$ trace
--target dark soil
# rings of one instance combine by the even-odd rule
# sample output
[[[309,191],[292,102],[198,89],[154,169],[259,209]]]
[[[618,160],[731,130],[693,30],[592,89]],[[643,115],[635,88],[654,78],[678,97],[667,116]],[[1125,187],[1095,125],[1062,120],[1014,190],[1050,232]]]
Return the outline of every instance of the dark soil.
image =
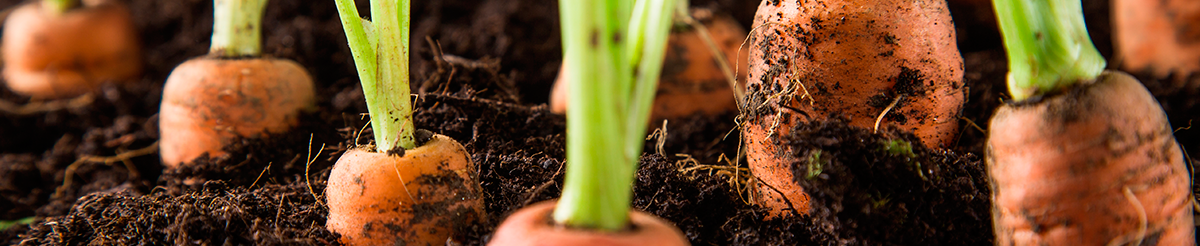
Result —
[[[316,80],[319,110],[304,116],[302,125],[293,131],[259,139],[246,139],[228,148],[230,157],[198,159],[194,165],[177,170],[162,171],[154,145],[158,135],[156,116],[163,81],[177,63],[206,53],[211,29],[211,0],[129,0],[145,46],[146,72],[142,79],[119,86],[108,86],[63,107],[25,113],[0,108],[0,221],[34,217],[35,222],[0,231],[0,242],[28,245],[130,244],[337,245],[337,235],[324,229],[327,210],[321,197],[331,165],[350,146],[369,143],[371,134],[361,113],[367,112],[332,1],[271,0],[264,21],[264,54],[295,60],[306,67]],[[970,96],[963,116],[981,128],[966,127],[952,150],[932,150],[919,145],[910,135],[889,129],[877,134],[833,122],[798,126],[798,134],[782,139],[792,145],[825,151],[821,173],[801,183],[815,192],[815,217],[763,221],[764,209],[748,203],[746,161],[735,158],[738,148],[733,114],[671,119],[661,148],[649,140],[635,186],[634,207],[673,221],[695,245],[812,245],[817,244],[990,245],[989,194],[979,158],[987,120],[1005,95],[1002,79],[1007,66],[993,26],[974,14],[991,12],[951,2],[959,32]],[[557,0],[414,1],[413,5],[413,87],[416,98],[416,126],[460,140],[477,163],[488,218],[467,232],[465,245],[482,245],[503,217],[526,204],[558,197],[563,180],[565,118],[549,113],[544,103],[560,62]],[[1174,87],[1156,78],[1145,80],[1179,128],[1200,116],[1200,89]],[[757,1],[717,0],[693,1],[692,5],[728,11],[749,31]],[[1085,4],[1097,45],[1107,46],[1107,24],[1091,24],[1107,18],[1105,4],[1094,0]],[[1200,130],[1183,129],[1175,134],[1189,152],[1200,153]],[[29,99],[0,88],[0,104],[32,105]],[[911,152],[899,147],[897,140],[912,143]],[[0,7],[15,6],[17,0],[0,0]],[[358,1],[360,11],[366,12],[366,1]]]

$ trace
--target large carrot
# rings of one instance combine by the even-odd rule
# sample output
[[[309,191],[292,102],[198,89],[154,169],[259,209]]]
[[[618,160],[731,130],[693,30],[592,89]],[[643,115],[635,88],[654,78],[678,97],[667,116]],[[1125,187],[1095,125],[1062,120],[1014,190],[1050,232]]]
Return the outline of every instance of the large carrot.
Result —
[[[739,56],[738,51],[747,32],[728,15],[709,15],[702,21],[711,39],[721,52],[721,56],[715,55],[706,43],[697,29],[684,29],[672,32],[668,41],[663,72],[659,79],[659,83],[650,118],[651,125],[664,119],[683,117],[697,113],[708,115],[716,115],[737,111],[734,93],[726,73],[718,63],[719,59],[724,59],[729,66],[746,63],[746,56]],[[569,90],[564,80],[567,66],[564,62],[551,92],[550,108],[553,113],[566,113]],[[745,80],[748,69],[744,66],[738,66],[739,81]]]
[[[793,166],[804,161],[797,158],[799,151],[783,144],[780,137],[788,135],[796,123],[845,118],[851,126],[867,128],[894,126],[915,133],[927,147],[948,146],[958,132],[958,115],[964,99],[962,60],[957,49],[953,24],[943,0],[882,0],[878,1],[817,0],[809,1],[763,1],[759,7],[751,34],[749,53],[750,75],[743,107],[743,137],[746,145],[748,166],[759,181],[757,201],[771,210],[771,216],[808,213],[808,197],[794,181]]]
[[[986,159],[993,189],[993,213],[997,245],[1193,245],[1195,239],[1189,174],[1164,112],[1157,102],[1137,80],[1126,74],[1114,71],[1104,72],[1105,61],[1088,38],[1079,0],[994,0],[1009,59],[1008,87],[1014,99],[1000,108],[990,122]]]
[[[289,60],[259,57],[261,46],[261,16],[267,0],[214,0],[214,32],[209,55],[188,60],[174,69],[164,85],[163,98],[159,114],[160,152],[164,165],[173,168],[206,154],[213,158],[227,154],[222,149],[236,139],[246,137],[262,137],[269,133],[283,133],[298,123],[298,118],[303,111],[315,109],[313,81],[303,67]]]
[[[336,5],[351,49],[367,103],[375,140],[373,145],[357,147],[343,154],[332,169],[326,190],[329,215],[326,228],[341,235],[341,242],[351,245],[444,245],[460,236],[459,230],[484,218],[481,190],[476,174],[477,168],[460,143],[446,136],[414,131],[409,84],[409,34],[410,2],[406,0],[370,0],[371,21],[362,20],[352,0],[335,0]]]
[[[688,245],[678,228],[660,219],[631,210],[632,186],[644,141],[644,133],[652,99],[662,66],[675,0],[628,0],[614,1],[592,0],[560,0],[565,55],[576,59],[568,64],[571,73],[567,73],[565,81],[570,84],[569,98],[572,109],[567,112],[567,165],[562,196],[557,202],[545,202],[521,209],[506,219],[496,231],[489,245]]]
[[[70,0],[38,0],[31,1],[16,8],[5,21],[3,35],[3,45],[0,49],[3,53],[4,65],[3,73],[7,86],[15,92],[36,98],[51,99],[77,96],[94,90],[106,82],[123,82],[140,77],[142,67],[140,43],[128,9],[118,1],[108,0],[90,1]]]
[[[1147,72],[1159,78],[1164,78],[1173,75],[1179,81],[1186,79],[1200,71],[1200,1],[1188,0],[1171,0],[1151,1],[1129,0],[1114,0],[1112,4],[1112,18],[1116,60],[1121,62],[1121,68],[1127,71],[1138,72]]]

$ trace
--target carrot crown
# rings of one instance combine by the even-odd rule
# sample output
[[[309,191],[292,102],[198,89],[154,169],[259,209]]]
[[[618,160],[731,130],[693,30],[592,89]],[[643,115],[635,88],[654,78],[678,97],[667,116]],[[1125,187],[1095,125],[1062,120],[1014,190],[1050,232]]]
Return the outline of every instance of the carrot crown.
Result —
[[[662,64],[676,0],[559,0],[565,56],[573,60],[567,63],[566,81],[569,85],[569,104],[573,108],[567,112],[567,157],[570,164],[567,168],[563,193],[553,216],[555,221],[568,226],[613,231],[624,229],[628,223],[633,179],[644,142],[644,133]]]
[[[406,0],[370,0],[371,21],[362,19],[358,13],[353,0],[335,0],[336,6],[352,52],[371,118],[371,124],[374,134],[376,151],[390,151],[397,147],[411,149],[415,147],[414,130],[409,82],[409,50],[410,2]]]
[[[71,9],[80,5],[80,0],[41,0],[43,9],[52,16],[56,16],[61,14]]]
[[[214,19],[213,34],[210,49],[210,54],[227,58],[259,56],[261,51],[261,21],[267,0],[214,0]]]
[[[1014,100],[1022,100],[1037,95],[1051,93],[1081,82],[1094,80],[1103,70],[1106,63],[1093,44],[1088,35],[1079,0],[993,0],[995,10],[1003,36],[1009,62],[1008,86]]]

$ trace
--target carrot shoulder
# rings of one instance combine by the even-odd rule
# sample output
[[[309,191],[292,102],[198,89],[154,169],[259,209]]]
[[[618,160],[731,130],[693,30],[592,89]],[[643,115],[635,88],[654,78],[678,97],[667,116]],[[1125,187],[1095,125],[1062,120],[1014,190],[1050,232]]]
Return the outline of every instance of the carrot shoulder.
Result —
[[[165,84],[163,99],[159,114],[160,132],[160,153],[165,165],[172,167],[188,162],[206,153],[213,157],[224,156],[223,147],[242,137],[263,137],[270,133],[282,133],[297,125],[301,113],[314,108],[314,92],[312,80],[304,68],[292,61],[268,58],[246,59],[227,59],[203,57],[190,60],[176,67]]]

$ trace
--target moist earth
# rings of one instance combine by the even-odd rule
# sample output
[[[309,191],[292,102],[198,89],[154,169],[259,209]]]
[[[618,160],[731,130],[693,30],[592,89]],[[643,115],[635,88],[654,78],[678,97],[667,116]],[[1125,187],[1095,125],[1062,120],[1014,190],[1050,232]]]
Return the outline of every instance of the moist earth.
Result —
[[[333,1],[271,0],[264,18],[264,55],[295,60],[310,71],[317,83],[318,110],[304,115],[299,128],[264,138],[244,139],[227,148],[231,155],[218,158],[202,157],[186,168],[164,171],[157,158],[157,115],[163,81],[177,63],[206,54],[212,19],[211,0],[151,1],[129,2],[145,48],[146,74],[138,80],[99,89],[89,97],[59,101],[34,101],[0,88],[0,221],[34,217],[32,224],[19,224],[0,231],[0,242],[27,245],[130,244],[337,245],[337,235],[324,229],[327,209],[321,196],[332,163],[350,146],[370,143],[372,132],[367,128],[366,109]],[[820,152],[821,172],[798,182],[815,195],[812,217],[764,220],[766,210],[749,202],[750,177],[739,152],[736,114],[691,116],[669,119],[665,133],[647,141],[634,190],[633,207],[674,222],[694,245],[983,245],[991,242],[989,193],[981,160],[987,120],[1006,94],[1003,79],[1007,65],[993,23],[975,13],[990,13],[990,9],[949,1],[958,30],[970,95],[964,113],[962,134],[951,149],[924,148],[908,133],[886,128],[878,134],[834,121],[798,125],[795,134],[780,139],[788,144]],[[487,218],[464,233],[463,245],[483,245],[504,216],[520,207],[559,196],[563,177],[565,118],[548,112],[545,103],[561,60],[556,0],[414,1],[413,6],[412,75],[416,126],[459,140],[478,164]],[[1191,153],[1200,153],[1200,132],[1189,127],[1200,112],[1200,89],[1166,84],[1171,78],[1140,77],[1168,112],[1180,143]],[[1089,27],[1103,54],[1109,54],[1107,5],[1100,1],[1084,1]],[[692,1],[693,6],[727,11],[749,31],[757,1]],[[20,1],[2,0],[0,6],[10,8]],[[359,11],[366,13],[366,1],[358,1]],[[809,167],[794,169],[808,176]]]

